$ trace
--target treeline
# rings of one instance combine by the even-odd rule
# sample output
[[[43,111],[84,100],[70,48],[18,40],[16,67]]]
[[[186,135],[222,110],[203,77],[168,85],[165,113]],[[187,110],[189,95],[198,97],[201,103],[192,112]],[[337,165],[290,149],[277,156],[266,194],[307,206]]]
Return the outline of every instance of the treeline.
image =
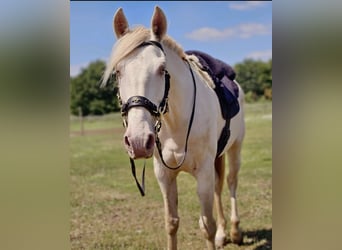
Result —
[[[117,93],[118,89],[113,78],[105,88],[100,88],[100,84],[105,67],[105,61],[98,60],[91,63],[85,68],[75,77],[71,77],[71,84],[70,89],[71,95],[70,106],[72,115],[78,115],[81,110],[83,116],[92,115],[101,115],[113,112],[119,111],[120,107],[117,97]],[[272,100],[272,59],[266,62],[247,59],[242,62],[235,65],[234,67],[237,76],[236,79],[244,90],[247,102],[254,102],[260,100]]]
[[[253,60],[251,59],[247,59],[240,63],[236,64],[234,67],[236,74],[236,80],[238,81],[245,93],[245,98],[247,102],[252,102],[260,100],[260,99],[265,100],[272,100],[272,58],[267,62]]]
[[[92,115],[101,115],[106,114],[112,112],[119,111],[119,105],[117,97],[117,93],[118,89],[112,84],[110,84],[102,89],[100,86],[102,76],[105,69],[105,62],[100,60],[90,63],[88,67],[83,69],[79,75],[75,77],[71,77],[71,84],[70,88],[71,96],[70,102],[71,114],[78,115],[81,110],[83,116]]]

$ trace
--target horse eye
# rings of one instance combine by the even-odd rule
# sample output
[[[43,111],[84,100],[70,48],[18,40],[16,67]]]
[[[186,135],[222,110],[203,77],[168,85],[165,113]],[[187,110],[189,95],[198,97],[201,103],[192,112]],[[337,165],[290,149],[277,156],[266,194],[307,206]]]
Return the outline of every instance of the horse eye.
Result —
[[[113,75],[114,75],[116,80],[118,80],[121,76],[121,72],[119,70],[115,70],[113,73]]]
[[[161,76],[162,75],[165,73],[165,65],[161,65],[158,70],[158,72]]]

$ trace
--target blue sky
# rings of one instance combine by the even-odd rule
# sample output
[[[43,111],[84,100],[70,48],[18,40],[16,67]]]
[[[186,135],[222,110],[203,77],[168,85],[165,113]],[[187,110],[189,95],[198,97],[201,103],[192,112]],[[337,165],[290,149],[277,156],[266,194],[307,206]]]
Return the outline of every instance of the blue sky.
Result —
[[[107,61],[116,38],[113,33],[112,22],[114,13],[118,8],[122,7],[131,28],[138,25],[149,27],[155,4],[162,8],[167,18],[168,24],[168,34],[172,37],[186,50],[194,49],[203,51],[232,65],[242,61],[247,58],[266,60],[272,57],[272,2],[258,1],[220,1],[216,2],[186,1],[169,2],[165,1],[141,1],[137,2],[115,1],[111,2],[103,1],[86,2],[70,1],[70,72],[71,76],[77,75],[82,67],[86,67],[90,62],[100,59]]]

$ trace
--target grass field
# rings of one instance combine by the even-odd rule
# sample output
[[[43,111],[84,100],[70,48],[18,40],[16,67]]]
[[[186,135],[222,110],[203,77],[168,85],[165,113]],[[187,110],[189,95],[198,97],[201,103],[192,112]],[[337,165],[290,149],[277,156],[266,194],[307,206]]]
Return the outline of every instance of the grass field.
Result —
[[[151,160],[146,161],[146,196],[142,198],[136,187],[131,172],[128,157],[123,148],[122,141],[123,130],[119,113],[106,116],[84,120],[85,135],[81,136],[77,133],[80,129],[80,125],[76,118],[72,118],[70,123],[71,191],[71,228],[70,237],[72,249],[166,249],[166,237],[164,227],[164,220],[163,203],[160,190],[154,175]],[[272,103],[257,103],[255,104],[246,104],[246,135],[242,152],[242,167],[239,175],[238,198],[238,203],[242,229],[244,233],[244,243],[240,247],[229,243],[223,249],[272,249]],[[199,230],[198,222],[200,210],[196,190],[196,183],[193,177],[185,173],[181,173],[178,178],[180,226],[178,232],[178,243],[179,249],[205,249],[205,242]],[[225,183],[223,195],[226,216],[229,220],[230,213],[229,194]],[[137,171],[140,176],[142,162],[137,160]]]

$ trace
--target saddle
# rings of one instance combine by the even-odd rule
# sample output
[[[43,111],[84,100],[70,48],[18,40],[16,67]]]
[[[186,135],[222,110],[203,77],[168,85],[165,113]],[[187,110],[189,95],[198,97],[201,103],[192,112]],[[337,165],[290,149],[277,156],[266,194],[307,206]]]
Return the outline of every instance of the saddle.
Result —
[[[239,94],[239,90],[237,85],[234,80],[236,75],[232,67],[224,62],[209,55],[203,52],[194,50],[191,50],[184,52],[189,55],[193,55],[197,57],[202,67],[202,70],[206,71],[212,79],[215,85],[214,91],[217,95],[220,104],[222,117],[226,120],[226,124],[221,133],[220,137],[218,141],[217,154],[217,158],[222,152],[227,143],[230,136],[230,120],[239,112],[240,108],[238,100]]]

